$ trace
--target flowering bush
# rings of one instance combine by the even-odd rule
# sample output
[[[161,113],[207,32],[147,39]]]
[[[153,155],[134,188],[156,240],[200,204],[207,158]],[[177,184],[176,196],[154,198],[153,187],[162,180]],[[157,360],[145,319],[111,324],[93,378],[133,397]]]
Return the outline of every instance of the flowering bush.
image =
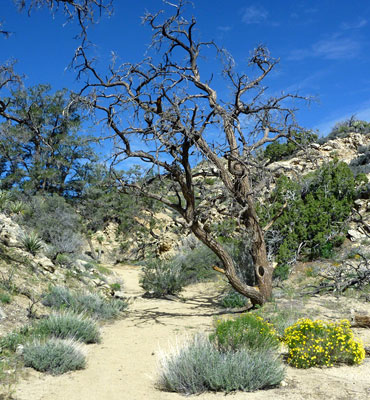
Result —
[[[298,368],[309,368],[315,366],[332,366],[336,363],[356,364],[360,364],[363,360],[365,356],[365,351],[362,343],[355,339],[348,320],[343,320],[338,323],[325,323],[320,320],[313,321],[309,319],[300,319],[293,325],[285,330],[284,340],[289,348],[289,356],[287,362],[291,365]]]
[[[236,351],[242,348],[257,349],[266,349],[277,350],[280,344],[278,337],[272,325],[259,316],[254,314],[246,313],[232,320],[216,320],[215,333],[210,336],[210,339],[216,342],[220,350],[225,351]]]

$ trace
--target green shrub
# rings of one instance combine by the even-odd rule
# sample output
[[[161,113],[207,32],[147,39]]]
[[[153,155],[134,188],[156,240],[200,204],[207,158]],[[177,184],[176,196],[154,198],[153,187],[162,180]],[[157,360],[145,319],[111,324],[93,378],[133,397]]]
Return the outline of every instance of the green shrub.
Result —
[[[27,212],[28,208],[26,204],[23,201],[19,200],[18,201],[12,202],[9,203],[8,206],[10,213],[15,214],[24,214]]]
[[[140,286],[151,296],[159,298],[168,295],[175,295],[179,293],[186,283],[185,276],[181,267],[181,264],[171,261],[153,260],[155,261],[148,262],[142,269],[142,275],[140,279]]]
[[[355,198],[366,180],[362,175],[355,178],[348,165],[343,162],[334,161],[323,165],[313,173],[306,175],[301,183],[292,180],[285,176],[281,176],[277,181],[275,189],[263,206],[259,206],[258,213],[262,224],[266,224],[276,215],[281,213],[273,225],[274,235],[266,235],[267,246],[270,253],[275,254],[278,265],[273,274],[283,279],[287,277],[292,262],[296,259],[298,252],[302,256],[311,259],[319,257],[332,257],[334,248],[340,245],[344,239],[342,233],[345,229],[344,224],[351,212]]]
[[[1,190],[0,191],[0,212],[4,212],[6,209],[8,205],[11,200],[11,194],[9,191]]]
[[[46,306],[50,307],[57,310],[71,308],[73,308],[74,299],[74,295],[68,288],[61,286],[52,286],[47,293],[43,295],[42,303]]]
[[[54,375],[62,374],[68,371],[83,369],[86,363],[85,357],[81,350],[80,345],[76,342],[72,340],[65,340],[53,338],[44,342],[36,341],[32,343],[25,345],[23,352],[23,356],[25,365],[33,368],[41,372],[48,372]]]
[[[217,273],[212,268],[213,265],[219,264],[219,259],[208,247],[201,243],[196,238],[196,240],[192,247],[186,246],[187,245],[180,247],[178,255],[173,259],[174,263],[179,264],[179,267],[182,271],[185,281],[185,285],[210,280],[215,277]]]
[[[62,253],[58,253],[55,259],[55,263],[58,265],[65,267],[70,267],[72,264],[72,262],[70,258],[67,254]]]
[[[223,296],[220,302],[220,305],[225,308],[238,308],[245,307],[248,303],[248,302],[247,298],[242,295],[234,290],[230,290],[227,294]]]
[[[318,143],[323,144],[330,140],[333,140],[339,138],[343,138],[348,137],[350,133],[355,133],[366,134],[370,132],[370,123],[362,120],[358,120],[353,116],[347,120],[339,122],[334,126],[332,130],[328,136],[320,139]]]
[[[24,246],[25,250],[35,256],[43,247],[42,241],[41,240],[36,232],[31,232],[23,237],[21,240],[22,245]]]
[[[121,312],[127,308],[127,303],[120,299],[112,299],[108,300],[97,294],[71,292],[68,288],[57,286],[50,288],[48,293],[45,294],[43,300],[43,304],[56,310],[69,309],[77,313],[85,313],[93,317],[100,319],[112,319],[117,317]]]
[[[5,291],[4,291],[0,289],[0,302],[4,304],[9,304],[11,302],[12,298],[10,294]]]
[[[20,375],[21,365],[22,364],[18,356],[14,355],[9,356],[0,356],[0,400],[11,400],[15,399],[14,395],[16,384]]]
[[[298,368],[308,368],[316,366],[332,366],[336,363],[359,364],[363,361],[365,355],[364,345],[355,339],[348,320],[343,320],[338,323],[325,323],[320,320],[313,321],[309,319],[299,319],[293,326],[286,328],[285,333],[284,340],[289,348],[288,364]]]
[[[87,343],[99,343],[101,338],[100,337],[99,329],[96,323],[91,319],[81,315],[70,312],[62,312],[64,313],[52,314],[46,318],[39,321],[33,325],[33,329],[36,334],[40,334],[42,336],[53,336],[61,339],[72,338]]]
[[[302,148],[300,146],[304,147],[311,143],[316,142],[318,138],[317,134],[310,131],[305,131],[300,133],[293,133],[292,138],[294,141],[289,140],[283,143],[276,141],[268,145],[263,153],[263,158],[271,160],[268,162],[275,162],[285,158],[291,156]]]
[[[75,311],[81,313],[85,313],[99,319],[113,319],[118,317],[122,311],[124,311],[127,307],[127,303],[120,299],[112,299],[108,300],[97,294],[86,293],[81,295],[75,295]]]
[[[110,288],[112,292],[120,291],[121,289],[121,284],[117,282],[110,284]]]
[[[81,229],[81,224],[80,217],[73,208],[63,197],[54,194],[52,195],[36,195],[31,198],[29,211],[24,218],[24,222],[29,228],[37,231],[44,242],[50,245],[50,251],[54,251],[54,255],[61,253],[71,254],[79,252],[83,243],[82,237],[80,233]]]
[[[15,352],[19,344],[24,344],[31,337],[33,332],[30,325],[26,325],[22,327],[15,330],[0,338],[0,353],[6,350],[13,352]]]
[[[284,376],[284,369],[278,357],[270,352],[262,349],[253,351],[244,349],[234,352],[220,352],[207,338],[197,335],[188,344],[168,355],[163,356],[161,362],[161,369],[159,381],[159,386],[165,390],[187,394],[194,394],[209,391],[219,391],[230,392],[235,390],[252,391],[271,387],[280,383]]]
[[[255,314],[246,313],[234,319],[226,320],[218,319],[215,324],[215,332],[210,335],[210,339],[215,342],[219,349],[223,351],[236,351],[245,348],[253,350],[258,349],[278,350],[280,343],[275,331],[271,324],[267,322],[261,317]]]
[[[273,272],[273,278],[275,279],[284,280],[288,279],[290,271],[290,265],[286,263],[282,263],[284,264],[278,264],[275,268]],[[282,254],[282,252],[279,253]]]

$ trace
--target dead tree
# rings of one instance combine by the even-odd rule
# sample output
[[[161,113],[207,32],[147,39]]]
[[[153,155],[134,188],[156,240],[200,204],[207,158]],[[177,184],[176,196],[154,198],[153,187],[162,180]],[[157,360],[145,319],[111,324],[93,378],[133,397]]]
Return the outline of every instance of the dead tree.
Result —
[[[76,18],[81,29],[81,35],[84,39],[87,34],[86,30],[88,25],[97,22],[97,14],[99,17],[103,13],[111,14],[113,10],[112,0],[14,0],[15,3],[20,11],[26,9],[29,15],[33,9],[40,8],[48,8],[53,14],[62,8],[63,12],[67,21],[70,21]]]
[[[53,15],[61,8],[67,22],[77,19],[81,34],[77,35],[81,38],[82,43],[85,43],[87,38],[87,27],[91,24],[97,22],[98,17],[103,13],[110,15],[113,11],[113,7],[112,0],[14,0],[15,5],[18,7],[19,11],[26,10],[30,16],[32,10],[36,8],[48,8]],[[0,115],[7,119],[4,114],[8,104],[6,99],[4,102],[4,97],[9,95],[9,88],[16,90],[22,87],[23,76],[16,72],[14,68],[16,61],[11,59],[0,65]],[[12,32],[1,29],[4,22],[0,21],[0,39],[9,37]]]
[[[115,137],[116,144],[114,158],[116,165],[124,160],[134,158],[147,165],[148,178],[137,182],[119,180],[122,187],[159,201],[182,216],[185,225],[220,258],[223,265],[222,271],[235,289],[256,304],[262,304],[271,297],[273,268],[268,262],[263,231],[260,225],[256,211],[256,198],[267,183],[264,176],[266,171],[254,155],[257,149],[280,138],[288,138],[293,130],[301,131],[294,118],[293,100],[303,98],[290,94],[268,97],[262,82],[278,63],[263,46],[256,47],[248,63],[255,75],[251,77],[244,73],[236,73],[232,56],[212,42],[203,42],[196,39],[194,18],[186,20],[184,16],[184,1],[180,0],[177,5],[166,4],[175,11],[173,15],[167,18],[160,12],[155,14],[147,13],[143,19],[153,30],[152,44],[147,52],[153,55],[136,64],[125,64],[117,66],[114,59],[107,70],[101,72],[95,62],[89,59],[88,51],[81,47],[75,60],[80,76],[87,80],[79,95],[79,99],[92,107],[99,117],[103,118]],[[256,284],[252,286],[243,281],[238,274],[232,256],[207,226],[207,215],[214,199],[202,183],[201,176],[214,176],[222,185],[222,195],[228,198],[227,212],[236,220],[240,229],[248,234]],[[225,88],[232,88],[224,100],[218,92],[211,73],[203,70],[203,52],[209,57],[212,51],[219,62]],[[158,181],[166,184],[166,190],[158,190]],[[210,69],[216,73],[216,67],[213,63]]]

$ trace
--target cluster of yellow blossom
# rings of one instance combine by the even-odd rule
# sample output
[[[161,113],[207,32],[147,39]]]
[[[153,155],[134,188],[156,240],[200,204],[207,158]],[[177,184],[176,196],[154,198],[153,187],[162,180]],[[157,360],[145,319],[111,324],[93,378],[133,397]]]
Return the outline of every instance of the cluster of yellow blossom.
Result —
[[[359,364],[362,362],[365,356],[365,351],[362,343],[355,339],[348,320],[343,320],[338,323],[326,323],[320,320],[313,321],[309,319],[300,319],[296,323],[285,330],[284,341],[289,348],[289,356],[287,362],[291,365],[298,368],[307,368],[315,366],[332,366],[336,363]]]

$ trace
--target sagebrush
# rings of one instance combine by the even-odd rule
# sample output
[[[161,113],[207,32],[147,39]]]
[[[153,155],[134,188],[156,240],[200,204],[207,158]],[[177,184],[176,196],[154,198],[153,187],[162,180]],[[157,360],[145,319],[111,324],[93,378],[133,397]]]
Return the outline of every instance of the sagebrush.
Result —
[[[62,374],[68,371],[83,369],[86,364],[86,360],[80,345],[72,339],[66,340],[52,338],[45,341],[35,341],[24,346],[23,353],[23,357],[25,366],[31,367],[41,372],[47,372],[56,375]]]
[[[239,390],[248,392],[271,387],[279,384],[284,376],[284,368],[279,357],[265,349],[253,350],[242,349],[237,351],[220,352],[205,336],[197,335],[189,342],[182,346],[178,346],[169,354],[161,356],[161,369],[158,383],[161,388],[170,391],[188,394],[196,394],[208,391],[221,391],[228,392]]]

